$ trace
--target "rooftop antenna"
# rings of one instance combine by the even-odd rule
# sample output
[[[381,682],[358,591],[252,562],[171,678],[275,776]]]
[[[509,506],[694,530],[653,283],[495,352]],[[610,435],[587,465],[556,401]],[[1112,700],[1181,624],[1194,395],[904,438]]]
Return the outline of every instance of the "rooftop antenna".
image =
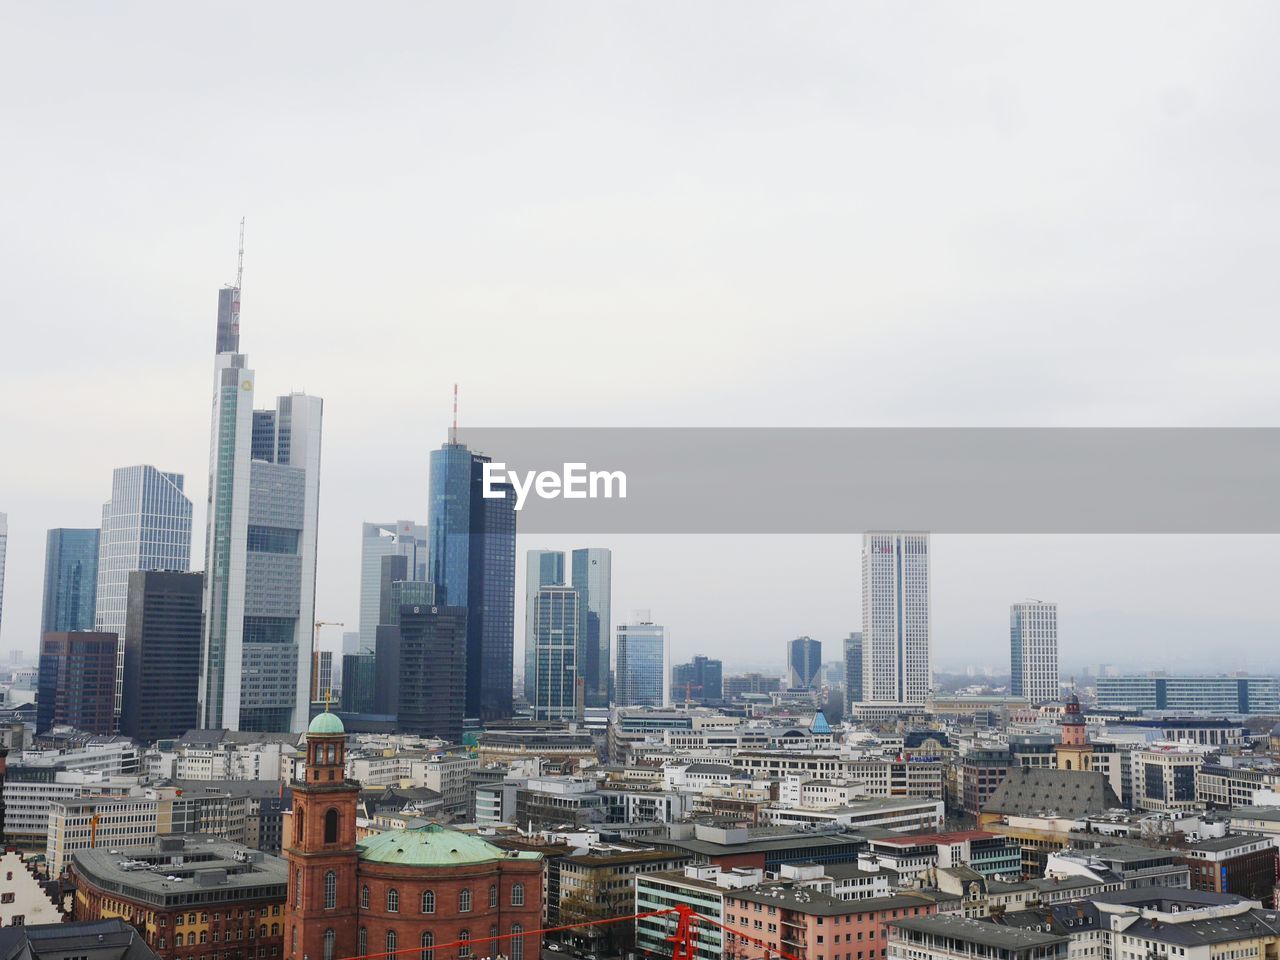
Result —
[[[235,286],[238,292],[241,288],[242,284],[244,249],[245,217],[242,216],[240,224],[238,254],[238,259],[237,276]]]
[[[458,383],[453,384],[453,397],[452,424],[450,432],[450,444],[457,444],[458,418]]]

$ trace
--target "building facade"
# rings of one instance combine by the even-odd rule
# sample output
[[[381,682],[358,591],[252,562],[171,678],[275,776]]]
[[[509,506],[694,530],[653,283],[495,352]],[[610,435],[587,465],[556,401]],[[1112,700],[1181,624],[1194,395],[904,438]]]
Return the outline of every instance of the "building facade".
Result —
[[[46,542],[41,632],[66,632],[94,629],[100,530],[96,529],[55,528],[48,531]]]
[[[1194,712],[1214,714],[1280,714],[1280,678],[1258,676],[1120,676],[1097,678],[1097,705],[1099,710]]]
[[[669,704],[669,651],[664,626],[652,623],[632,623],[618,626],[616,641],[616,705],[621,706],[643,706],[664,707]]]
[[[607,707],[609,702],[609,683],[612,651],[611,588],[611,551],[606,548],[573,549],[571,556],[571,584],[578,593],[582,610],[579,617],[580,647],[578,671],[584,682],[584,699],[586,707]]]
[[[908,532],[876,532],[864,534],[862,558],[862,638],[863,644],[862,699],[859,703],[876,710],[892,709],[898,706],[921,707],[927,703],[932,683],[931,656],[930,542],[928,533]]]
[[[863,681],[862,677],[863,659],[863,640],[861,631],[852,631],[845,639],[844,645],[845,663],[845,679],[846,705],[861,702],[863,698]]]
[[[789,641],[787,651],[789,689],[795,690],[814,690],[820,683],[822,660],[822,646],[820,641],[804,636]]]
[[[1010,621],[1011,688],[1013,696],[1026,699],[1033,705],[1057,700],[1060,694],[1058,658],[1058,621],[1056,604],[1037,601],[1011,604]]]
[[[715,703],[721,701],[724,695],[723,682],[723,666],[721,660],[708,658],[701,655],[695,655],[689,663],[675,666],[672,671],[672,701],[679,703],[689,702],[706,703]]]
[[[119,723],[120,733],[146,743],[165,738],[175,738],[198,726],[197,697],[199,683],[203,592],[203,573],[135,571],[129,577],[124,668],[124,683],[128,694],[123,700]]]
[[[382,584],[382,558],[391,555],[404,556],[406,560],[405,580],[427,580],[427,527],[412,521],[403,520],[392,523],[366,522],[362,524],[360,598],[359,649],[343,653],[373,653],[378,623],[386,621],[379,619]]]
[[[466,655],[466,608],[453,606],[404,605],[399,608],[399,654],[397,715],[399,731],[456,743],[462,739],[465,705]]]
[[[228,286],[219,291],[217,348],[211,432],[199,707],[201,727],[269,731],[303,730],[310,713],[310,674],[314,621],[316,552],[323,401],[299,392],[277,398],[275,410],[253,410],[256,376],[239,350],[240,288]]]
[[[115,727],[115,702],[117,637],[114,633],[83,631],[74,633],[49,633],[42,635],[40,649],[36,733],[42,733],[56,726],[70,726],[89,733],[111,734]]]
[[[578,666],[578,655],[580,651],[580,619],[582,607],[578,592],[571,587],[545,585],[539,588],[534,607],[534,635],[535,655],[533,717],[538,721],[582,719],[583,711],[583,685]]]
[[[514,668],[515,541],[516,527],[513,489],[507,484],[496,485],[503,494],[502,498],[484,498],[482,488],[483,465],[491,458],[473,452],[454,438],[430,455],[430,513],[428,525],[429,580],[436,585],[439,603],[467,609],[467,646],[466,716],[487,722],[511,717]]]
[[[534,696],[535,653],[534,634],[535,621],[534,604],[539,588],[545,585],[563,585],[568,583],[566,572],[566,557],[564,552],[541,549],[527,550],[526,559],[524,656],[523,690],[526,701],[532,704]]]

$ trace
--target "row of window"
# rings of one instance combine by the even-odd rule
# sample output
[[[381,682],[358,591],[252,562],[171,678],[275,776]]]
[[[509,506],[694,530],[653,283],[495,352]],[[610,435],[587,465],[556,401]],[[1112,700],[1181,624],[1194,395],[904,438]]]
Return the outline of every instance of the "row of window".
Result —
[[[333,908],[336,904],[336,875],[331,870],[325,877],[325,908]],[[435,914],[437,899],[433,890],[426,890],[421,893],[420,904],[420,912],[424,914]],[[464,913],[472,911],[473,898],[472,890],[465,888],[458,893],[458,912]],[[523,883],[516,883],[511,886],[510,897],[510,906],[517,907],[525,905],[525,891]],[[389,888],[386,893],[386,912],[395,913],[400,911],[400,894],[397,888]],[[368,885],[362,885],[360,893],[360,909],[370,909],[370,891]],[[498,906],[499,895],[497,885],[489,885],[489,907],[494,908]],[[330,881],[332,877],[333,897],[330,897]]]
[[[505,937],[506,949],[495,948],[494,952],[502,952],[511,960],[525,960],[525,937],[522,925],[513,923],[509,939]],[[456,946],[458,960],[470,960],[474,955],[470,931],[462,930],[455,943],[443,946]],[[428,931],[420,935],[420,960],[436,960],[435,953],[436,944],[434,934]],[[336,938],[334,930],[328,928],[323,935],[323,960],[334,960],[334,943]],[[398,949],[398,933],[393,929],[386,932],[384,945],[386,954],[394,954]],[[368,928],[360,927],[358,934],[358,953],[363,956],[368,953]],[[497,926],[491,928],[487,943],[497,941],[499,936]],[[294,935],[294,953],[297,949],[295,928]]]

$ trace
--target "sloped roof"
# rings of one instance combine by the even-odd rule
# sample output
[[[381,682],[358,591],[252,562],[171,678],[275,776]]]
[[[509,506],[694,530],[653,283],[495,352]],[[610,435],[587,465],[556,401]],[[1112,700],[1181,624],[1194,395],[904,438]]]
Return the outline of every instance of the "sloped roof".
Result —
[[[983,812],[1020,816],[1036,816],[1051,813],[1068,818],[1081,818],[1121,806],[1120,801],[1103,774],[1096,771],[1061,770],[1022,766],[1010,768],[1009,774],[983,808]]]

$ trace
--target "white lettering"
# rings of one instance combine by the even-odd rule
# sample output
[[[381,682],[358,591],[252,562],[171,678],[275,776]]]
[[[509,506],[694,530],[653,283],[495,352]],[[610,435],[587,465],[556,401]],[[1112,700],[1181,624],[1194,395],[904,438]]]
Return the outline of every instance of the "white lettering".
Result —
[[[515,495],[515,511],[521,511],[530,493],[535,492],[540,499],[627,498],[626,474],[622,471],[587,471],[587,464],[579,462],[564,463],[562,474],[551,471],[527,471],[523,473],[507,469],[504,462],[485,462],[482,466],[482,496],[486,499],[503,499],[507,493],[498,486],[509,483]]]
[[[561,488],[561,478],[552,471],[542,471],[537,475],[536,488],[539,497],[546,499],[553,499],[557,497]]]
[[[568,499],[583,499],[588,497],[587,485],[586,463],[564,463],[564,487],[563,498]]]
[[[614,497],[614,483],[616,482],[618,491],[616,497],[626,499],[626,474],[621,471],[591,471],[590,476],[590,497],[595,498],[599,497],[608,498]],[[603,493],[598,493],[597,483],[603,483]]]
[[[519,511],[522,507],[533,484],[534,480],[534,471],[529,471],[526,476],[525,482],[522,486],[518,475],[513,471],[508,474],[508,478],[514,489],[516,494],[516,499],[515,510]]]

